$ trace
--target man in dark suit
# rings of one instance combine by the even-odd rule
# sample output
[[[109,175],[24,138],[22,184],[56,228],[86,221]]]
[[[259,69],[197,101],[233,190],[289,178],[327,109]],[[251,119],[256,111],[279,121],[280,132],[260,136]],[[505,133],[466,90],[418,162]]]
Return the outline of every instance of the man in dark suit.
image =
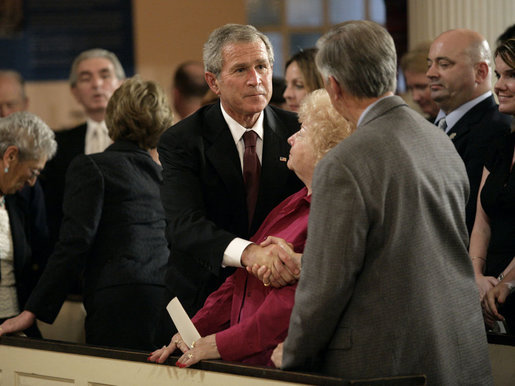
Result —
[[[88,121],[73,128],[56,132],[56,140],[58,144],[58,150],[56,156],[48,162],[41,176],[41,181],[44,190],[48,216],[48,222],[52,247],[57,240],[62,217],[62,206],[65,182],[65,174],[69,164],[78,154],[89,154],[103,151],[111,143],[104,120],[108,101],[113,93],[125,79],[125,73],[118,59],[114,53],[101,49],[92,49],[83,52],[76,57],[72,65],[69,79],[71,91],[78,103],[83,106]]]
[[[268,38],[251,26],[230,24],[213,31],[204,47],[205,78],[209,86],[220,98],[220,102],[203,107],[192,115],[173,126],[161,137],[158,150],[163,169],[164,184],[162,190],[162,198],[168,222],[167,236],[171,251],[166,281],[168,292],[166,302],[177,295],[190,317],[202,306],[207,296],[216,289],[234,269],[228,267],[280,264],[276,254],[280,247],[262,248],[246,240],[255,232],[270,210],[288,196],[301,188],[301,182],[285,165],[290,149],[286,139],[299,129],[296,115],[267,105],[271,96],[273,52]],[[259,188],[255,205],[247,204],[246,186],[242,172],[245,168],[245,148],[243,136],[252,131],[258,135],[255,147],[261,167]],[[169,330],[160,337],[168,342],[171,337],[172,321],[165,315],[162,327]],[[284,276],[276,276],[277,283],[293,280],[294,267],[290,267],[291,271],[283,270]]]
[[[469,234],[471,233],[475,218],[477,199],[486,153],[490,145],[493,141],[509,131],[511,118],[499,112],[491,90],[491,53],[487,41],[477,32],[464,29],[445,31],[433,41],[430,49],[428,59],[429,68],[426,74],[430,82],[431,96],[441,109],[434,122],[445,131],[453,142],[465,165],[470,183],[470,196],[466,208],[466,221]]]

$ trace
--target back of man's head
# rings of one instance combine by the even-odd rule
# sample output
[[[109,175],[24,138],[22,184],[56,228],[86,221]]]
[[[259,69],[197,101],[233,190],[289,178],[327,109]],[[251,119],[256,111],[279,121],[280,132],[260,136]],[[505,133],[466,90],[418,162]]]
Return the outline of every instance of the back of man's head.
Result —
[[[76,85],[78,78],[78,73],[77,71],[80,63],[85,60],[89,59],[98,58],[104,58],[110,61],[113,65],[115,74],[118,80],[124,80],[126,76],[123,68],[119,60],[115,54],[105,49],[96,48],[81,52],[74,60],[71,67],[69,78],[69,82],[72,89]]]
[[[344,22],[334,27],[318,41],[317,46],[319,50],[316,59],[317,65],[325,80],[332,75],[344,89],[348,93],[358,98],[377,98],[388,92],[394,92],[396,88],[396,82],[397,64],[395,47],[393,39],[389,33],[381,26],[375,22],[359,20]]]
[[[5,70],[0,70],[0,117],[5,117],[14,112],[23,111],[27,109],[28,105],[28,99],[25,92],[25,81],[19,72],[7,69]]]
[[[202,98],[206,93],[209,88],[205,80],[203,66],[200,62],[192,61],[188,61],[180,64],[174,75],[173,84],[175,89],[177,89],[182,96],[186,98]]]
[[[414,73],[421,73],[425,74],[427,70],[427,57],[432,41],[425,41],[417,44],[414,48],[403,55],[400,61],[400,66],[403,72],[408,71]]]

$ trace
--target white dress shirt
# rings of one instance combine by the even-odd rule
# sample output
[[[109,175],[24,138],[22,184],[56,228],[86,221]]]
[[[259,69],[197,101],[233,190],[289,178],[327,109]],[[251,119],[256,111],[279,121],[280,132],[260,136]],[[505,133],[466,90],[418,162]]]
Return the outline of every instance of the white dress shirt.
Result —
[[[457,122],[470,110],[475,106],[492,95],[492,91],[487,91],[487,92],[474,99],[467,102],[457,108],[448,114],[445,114],[441,109],[436,118],[434,123],[437,124],[441,118],[445,117],[447,126],[445,132],[448,133]]]
[[[85,154],[90,154],[102,152],[112,143],[112,141],[109,136],[105,121],[99,122],[89,119],[87,121],[87,127],[85,141]]]
[[[262,163],[263,136],[264,134],[263,126],[264,114],[262,111],[253,128],[247,129],[234,120],[223,108],[222,104],[220,104],[223,116],[230,130],[239,154],[241,167],[243,172],[243,158],[245,147],[243,139],[243,134],[248,130],[252,130],[256,132],[258,136],[256,144],[256,152],[261,163]],[[224,252],[222,266],[242,267],[241,262],[241,257],[244,249],[253,242],[237,237],[231,241]]]

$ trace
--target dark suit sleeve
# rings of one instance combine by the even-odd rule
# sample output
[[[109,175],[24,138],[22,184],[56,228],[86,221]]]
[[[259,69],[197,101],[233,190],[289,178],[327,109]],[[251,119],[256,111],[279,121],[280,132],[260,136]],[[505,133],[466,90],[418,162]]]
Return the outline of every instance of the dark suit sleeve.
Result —
[[[67,295],[69,287],[83,270],[96,233],[101,216],[104,196],[104,183],[102,175],[96,164],[87,156],[82,155],[76,158],[71,164],[67,173],[63,209],[64,215],[58,242],[53,253],[49,259],[43,274],[27,303],[25,309],[32,311],[38,319],[50,323],[54,321]]]
[[[161,196],[167,219],[167,237],[172,251],[177,250],[190,256],[194,259],[205,269],[216,275],[219,274],[225,249],[235,235],[221,228],[209,219],[203,195],[210,193],[206,183],[201,178],[206,163],[202,141],[200,137],[176,136],[172,127],[162,137],[158,149],[159,155],[163,168],[163,181]],[[204,178],[217,178],[205,173]]]

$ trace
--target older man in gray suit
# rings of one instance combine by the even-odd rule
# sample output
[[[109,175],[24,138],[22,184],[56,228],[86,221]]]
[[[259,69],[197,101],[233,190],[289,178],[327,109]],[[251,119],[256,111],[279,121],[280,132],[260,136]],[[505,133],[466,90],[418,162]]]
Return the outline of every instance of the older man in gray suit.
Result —
[[[467,255],[468,236],[465,221],[465,206],[469,193],[467,175],[461,159],[444,133],[413,111],[398,97],[393,95],[396,85],[396,55],[393,39],[383,27],[369,21],[350,21],[337,26],[320,40],[317,64],[323,75],[333,104],[342,115],[357,126],[356,132],[330,152],[319,164],[315,172],[307,243],[302,261],[302,271],[284,350],[278,347],[273,358],[286,369],[304,369],[347,378],[363,378],[415,374],[427,374],[428,383],[441,385],[474,384],[488,385],[492,383],[486,338],[472,268]]]

